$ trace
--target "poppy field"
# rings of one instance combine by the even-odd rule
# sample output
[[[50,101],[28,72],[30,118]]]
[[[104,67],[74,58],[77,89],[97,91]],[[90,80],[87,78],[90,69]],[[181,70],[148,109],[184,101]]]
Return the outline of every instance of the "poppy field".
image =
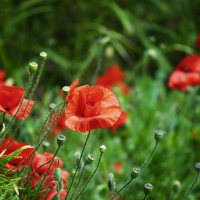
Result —
[[[200,29],[199,1],[195,0],[173,1],[155,0],[144,2],[136,0],[118,1],[79,1],[75,2],[50,0],[49,1],[33,0],[22,1],[2,0],[0,8],[1,19],[0,49],[0,200],[77,200],[195,200],[200,200],[200,158],[199,154],[200,142]]]

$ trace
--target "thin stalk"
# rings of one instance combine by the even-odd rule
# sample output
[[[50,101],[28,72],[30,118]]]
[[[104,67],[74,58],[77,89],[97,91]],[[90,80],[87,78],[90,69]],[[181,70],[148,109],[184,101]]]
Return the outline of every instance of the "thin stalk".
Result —
[[[74,200],[78,199],[78,197],[82,194],[89,183],[95,174],[98,169],[102,159],[103,154],[101,151],[100,157],[98,161],[98,163],[96,168],[90,177],[85,184],[81,190],[75,198]]]
[[[131,176],[131,179],[120,189],[113,195],[115,196],[112,196],[111,200],[115,200],[113,199],[122,191],[132,182],[133,178]]]
[[[77,164],[75,172],[70,184],[68,190],[65,200],[66,200],[69,195],[71,189],[76,176],[76,175],[78,171],[79,166],[83,155],[83,153],[85,149],[87,143],[90,136],[90,130],[89,133],[87,135],[85,142],[83,146],[79,160]]]
[[[146,193],[143,199],[144,200],[148,199],[147,198],[147,194]]]
[[[140,169],[140,173],[143,169],[144,171],[144,169],[147,165],[152,157],[157,147],[158,143],[157,141],[154,147],[147,160],[145,161]]]
[[[185,200],[186,200],[192,191],[199,177],[200,171],[199,172],[198,170],[197,175],[194,180],[192,185],[191,186],[184,199]]]

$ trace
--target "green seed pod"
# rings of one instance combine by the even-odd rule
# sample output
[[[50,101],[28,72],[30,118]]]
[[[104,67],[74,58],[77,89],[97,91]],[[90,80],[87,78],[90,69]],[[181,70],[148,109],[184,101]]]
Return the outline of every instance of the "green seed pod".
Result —
[[[137,177],[139,175],[140,171],[138,168],[133,168],[131,172],[131,178],[133,179]]]
[[[36,72],[38,68],[38,64],[36,62],[32,62],[30,63],[29,64],[29,70],[30,74],[32,74]]]
[[[59,193],[62,189],[62,187],[63,185],[61,181],[57,183],[56,191],[57,190]]]
[[[106,146],[105,145],[101,145],[100,148],[100,152],[103,153],[106,151]]]
[[[67,96],[70,90],[70,87],[68,86],[64,86],[62,89],[63,92],[65,96]]]
[[[95,159],[92,154],[88,154],[85,161],[85,165],[91,164]]]
[[[113,173],[109,173],[108,180],[108,187],[110,191],[110,192],[114,192],[115,190],[116,182],[115,184],[114,174]]]
[[[41,52],[40,55],[42,61],[45,61],[47,56],[48,55],[44,52]]]
[[[66,140],[66,136],[62,135],[59,135],[57,138],[57,144],[59,147],[63,145],[64,144]]]
[[[196,163],[195,166],[195,168],[199,174],[200,170],[200,163]]]
[[[57,105],[55,103],[51,103],[50,105],[49,103],[49,109],[50,111],[54,109]]]
[[[154,137],[157,143],[158,142],[162,140],[160,139],[162,139],[165,132],[161,130],[156,130],[154,136]]]
[[[144,191],[145,195],[151,194],[149,193],[152,191],[153,187],[153,185],[149,183],[146,183],[144,186]]]
[[[54,171],[54,180],[56,181],[60,181],[62,177],[62,172],[60,168],[56,168]]]

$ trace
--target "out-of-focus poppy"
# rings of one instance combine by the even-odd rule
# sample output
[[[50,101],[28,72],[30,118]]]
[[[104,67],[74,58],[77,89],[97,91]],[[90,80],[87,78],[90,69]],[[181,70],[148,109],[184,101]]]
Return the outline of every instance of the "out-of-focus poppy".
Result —
[[[109,66],[105,74],[97,78],[97,85],[99,85],[107,88],[112,91],[113,86],[117,85],[121,90],[122,92],[126,94],[130,92],[131,88],[125,84],[123,80],[124,80],[125,76],[123,72],[120,67],[121,66],[116,65],[112,65],[110,66]]]
[[[195,42],[195,45],[197,49],[200,49],[200,34],[198,34]]]
[[[200,85],[200,56],[196,55],[189,55],[182,60],[175,69],[175,71],[170,75],[168,84],[170,88],[179,90],[184,91],[189,87],[197,85]]]
[[[11,86],[1,85],[0,88],[0,111],[1,111],[13,116],[16,114],[15,118],[16,117],[18,119],[23,120],[29,116],[27,115],[29,115],[33,105],[34,105],[34,101],[25,99],[23,100],[22,105],[21,102],[25,93],[25,91],[24,89],[17,86]],[[21,104],[21,106],[19,105]]]
[[[120,116],[121,112],[118,101],[114,94],[109,90],[103,87],[99,86],[92,86],[86,85],[81,87],[75,88],[66,108],[65,112],[66,118],[66,126],[73,130],[84,133],[94,129],[101,128],[108,128],[116,122]]]

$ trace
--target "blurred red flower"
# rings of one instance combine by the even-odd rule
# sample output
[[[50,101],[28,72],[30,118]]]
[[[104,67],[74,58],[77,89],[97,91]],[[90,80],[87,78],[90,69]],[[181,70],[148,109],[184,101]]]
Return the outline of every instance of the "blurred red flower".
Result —
[[[116,65],[112,65],[110,66],[109,66],[105,74],[106,75],[99,76],[97,79],[97,85],[99,85],[107,88],[112,91],[113,86],[117,85],[121,90],[122,92],[126,94],[130,92],[131,88],[125,84],[123,80],[124,80],[125,76],[123,72],[120,67],[121,66]]]
[[[119,172],[122,168],[123,166],[123,162],[122,161],[118,161],[118,162],[114,164],[114,170],[115,172]]]
[[[121,109],[120,109],[118,101],[114,94],[109,90],[103,87],[99,86],[93,86],[85,85],[74,89],[73,94],[71,96],[65,111],[66,119],[66,125],[72,130],[84,133],[94,129],[101,128],[107,128],[113,125],[118,119],[121,113]]]
[[[31,172],[29,175],[29,177],[31,177],[30,185],[31,185],[33,189],[37,186],[39,182],[43,179],[45,174],[46,174],[42,188],[42,190],[49,189],[50,189],[44,199],[47,200],[54,196],[56,194],[55,192],[56,186],[56,182],[55,182],[53,173],[56,168],[59,167],[61,170],[62,174],[62,178],[61,180],[63,185],[61,186],[63,187],[61,193],[60,192],[61,198],[62,199],[64,199],[67,193],[65,190],[68,176],[69,176],[69,173],[67,171],[63,170],[62,171],[63,166],[63,162],[57,157],[54,158],[53,162],[46,163],[49,161],[53,158],[54,155],[50,153],[46,152],[44,154],[40,154],[36,152],[31,167]],[[41,199],[39,198],[43,199],[44,195],[45,194],[41,194],[36,198]]]
[[[175,70],[171,75],[169,78],[169,80],[168,84],[170,88],[179,90],[184,91],[189,87],[197,85],[200,85],[200,56],[196,55],[188,55],[190,56],[186,56],[178,65],[175,69]]]
[[[23,120],[29,116],[27,115],[29,115],[33,105],[34,105],[34,101],[25,99],[23,101],[21,107],[20,106],[20,102],[21,102],[25,93],[25,91],[24,89],[17,86],[11,86],[1,85],[0,88],[0,111],[1,111],[13,116],[16,114],[15,118],[16,117],[18,119]],[[19,111],[18,110],[19,108]]]
[[[28,145],[27,143],[19,142],[13,139],[11,142],[11,138],[5,138],[0,146],[0,153],[2,153],[6,148],[6,150],[3,154],[3,156],[8,155],[19,149],[21,147]],[[19,164],[27,158],[34,150],[34,148],[30,146],[31,147],[29,147],[25,149],[19,154],[18,158],[12,160],[7,163],[5,167],[8,169],[11,169]],[[26,161],[16,168],[13,170],[16,171],[30,164],[31,159],[31,155],[30,158],[26,160]]]
[[[0,70],[0,85],[5,85],[5,84],[4,80],[6,75],[6,71],[4,70]]]
[[[64,113],[62,113],[58,119],[57,123],[55,125],[52,130],[53,134],[55,135],[62,131],[67,129],[66,123],[64,122],[66,122],[66,118]],[[52,119],[52,123],[54,119],[55,121],[55,117],[53,115]]]
[[[197,49],[199,49],[200,47],[200,34],[198,34],[196,40],[195,44]]]
[[[128,114],[124,111],[122,110],[121,114],[118,120],[111,126],[108,128],[115,132],[117,127],[124,125],[126,121],[128,118]]]

